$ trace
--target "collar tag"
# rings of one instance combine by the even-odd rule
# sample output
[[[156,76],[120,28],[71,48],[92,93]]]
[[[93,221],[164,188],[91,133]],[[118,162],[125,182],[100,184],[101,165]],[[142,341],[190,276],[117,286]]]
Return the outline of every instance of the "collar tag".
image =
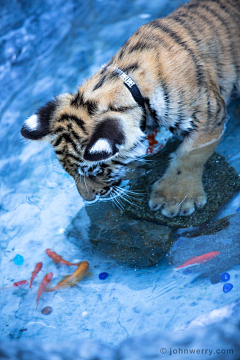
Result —
[[[142,131],[145,132],[146,128],[146,118],[145,101],[137,85],[136,84],[126,73],[119,69],[115,67],[113,67],[113,72],[117,73],[119,77],[123,80],[125,86],[127,87],[136,103],[142,108],[143,112],[143,120],[141,126],[140,126]],[[107,69],[113,66],[108,66],[106,69]]]
[[[118,68],[114,68],[114,71],[112,72],[116,72],[121,78],[124,82],[125,83],[126,83],[131,89],[133,85],[136,85],[134,81],[125,73],[119,69]]]

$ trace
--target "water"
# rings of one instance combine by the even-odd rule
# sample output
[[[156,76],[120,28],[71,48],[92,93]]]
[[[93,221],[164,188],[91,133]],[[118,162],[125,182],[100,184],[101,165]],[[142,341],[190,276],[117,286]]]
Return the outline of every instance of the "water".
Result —
[[[88,241],[88,229],[91,224],[86,212],[82,212],[82,237],[77,241],[67,236],[67,230],[76,215],[84,206],[72,178],[65,173],[56,159],[51,147],[47,144],[29,142],[21,138],[20,131],[23,121],[34,113],[36,109],[61,92],[71,92],[110,58],[131,34],[141,25],[153,19],[167,14],[185,1],[153,0],[149,2],[138,0],[133,2],[112,0],[78,1],[51,1],[19,2],[12,0],[1,5],[0,52],[0,68],[1,88],[0,92],[1,132],[0,177],[1,181],[0,232],[1,261],[0,268],[0,287],[7,287],[17,281],[30,279],[32,271],[38,262],[43,262],[43,272],[38,273],[31,291],[28,285],[0,290],[0,339],[32,338],[37,340],[60,341],[65,339],[72,340],[94,338],[115,346],[128,337],[163,330],[176,331],[187,328],[187,324],[204,315],[201,324],[207,323],[207,313],[239,300],[239,284],[240,268],[238,264],[225,269],[230,275],[233,288],[224,294],[222,282],[211,283],[210,275],[200,278],[198,272],[175,270],[173,265],[168,266],[168,256],[154,266],[140,269],[122,265],[96,251]],[[93,277],[82,281],[78,286],[57,292],[43,293],[36,311],[36,298],[39,285],[45,273],[53,272],[55,285],[64,275],[72,273],[74,269],[61,265],[57,265],[44,253],[48,247],[70,262],[88,260]],[[232,115],[225,136],[218,149],[239,173],[240,129],[237,125],[237,116]],[[218,218],[235,213],[240,206],[240,193],[219,212]],[[48,305],[54,310],[47,316],[40,311]],[[16,256],[24,257],[24,262],[15,263]],[[98,277],[102,273],[109,273],[104,281]],[[236,105],[230,105],[229,111],[233,113]]]

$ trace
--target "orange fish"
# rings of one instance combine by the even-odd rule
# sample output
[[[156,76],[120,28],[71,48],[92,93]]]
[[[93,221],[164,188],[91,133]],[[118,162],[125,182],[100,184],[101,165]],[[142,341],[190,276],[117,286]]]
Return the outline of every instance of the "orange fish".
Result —
[[[12,285],[16,287],[24,285],[28,283],[28,281],[27,280],[24,280],[16,282]]]
[[[38,301],[41,295],[51,280],[52,280],[53,274],[52,272],[49,273],[44,276],[44,277],[38,290],[37,297],[37,303],[36,310],[38,306]]]
[[[220,252],[218,251],[213,251],[208,253],[207,253],[197,257],[195,257],[189,260],[183,264],[177,267],[176,268],[176,269],[185,267],[189,265],[200,264],[204,262],[206,262],[212,259],[216,256],[220,254]]]
[[[52,249],[46,249],[46,254],[55,261],[61,264],[68,265],[79,266],[79,263],[71,263],[65,260],[59,255],[57,254],[53,251],[50,250]]]
[[[0,290],[6,289],[10,289],[14,287],[19,287],[24,285],[28,283],[28,282],[27,280],[23,280],[21,281],[15,282],[13,285],[5,287],[1,287]]]
[[[47,292],[55,291],[67,288],[68,287],[73,287],[79,282],[83,279],[83,277],[89,274],[89,275],[93,275],[90,273],[88,273],[89,268],[89,264],[87,261],[83,261],[78,267],[76,271],[71,275],[65,277],[65,279],[55,286],[51,288],[44,290]]]
[[[33,270],[32,275],[30,281],[30,289],[32,285],[32,283],[33,281],[39,272],[42,268],[42,264],[43,266],[42,262],[39,262],[35,267],[34,272]]]

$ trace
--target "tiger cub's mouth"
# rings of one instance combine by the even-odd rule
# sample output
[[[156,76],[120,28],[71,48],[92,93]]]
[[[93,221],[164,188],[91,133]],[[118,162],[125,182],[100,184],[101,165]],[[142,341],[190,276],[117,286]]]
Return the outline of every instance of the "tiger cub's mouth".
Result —
[[[108,197],[110,200],[112,196],[116,195],[116,190],[119,186],[121,183],[121,179],[114,182],[107,186],[97,188],[95,184],[85,178],[85,179],[77,181],[76,183],[79,193],[83,199],[87,202],[94,202],[101,199],[105,199],[105,201]]]

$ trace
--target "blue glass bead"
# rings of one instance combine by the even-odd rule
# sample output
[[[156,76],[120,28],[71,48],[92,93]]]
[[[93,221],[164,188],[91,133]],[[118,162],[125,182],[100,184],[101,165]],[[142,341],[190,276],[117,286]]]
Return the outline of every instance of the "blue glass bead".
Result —
[[[188,275],[188,274],[192,273],[192,270],[188,268],[186,269],[182,272],[184,275]]]
[[[239,206],[236,210],[236,212],[240,211],[240,207]]]
[[[100,280],[104,280],[108,277],[108,273],[104,272],[99,274],[99,278]]]
[[[224,282],[226,282],[230,279],[230,275],[227,273],[223,273],[221,276],[221,280]]]
[[[226,283],[223,287],[223,292],[225,292],[226,293],[231,291],[233,287],[234,286],[230,283]]]
[[[14,263],[17,265],[22,265],[24,261],[24,260],[23,256],[22,256],[18,254],[17,254],[14,259]]]

